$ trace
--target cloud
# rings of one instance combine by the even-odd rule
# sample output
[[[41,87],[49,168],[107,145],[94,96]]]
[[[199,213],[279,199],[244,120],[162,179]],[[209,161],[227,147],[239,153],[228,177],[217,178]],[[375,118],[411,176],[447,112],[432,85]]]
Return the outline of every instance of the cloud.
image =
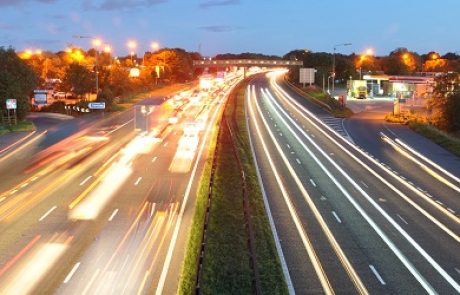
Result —
[[[234,27],[223,25],[213,25],[209,26],[204,26],[198,27],[201,29],[208,32],[219,33],[224,32],[228,32],[236,30],[236,28]]]
[[[104,10],[108,11],[121,10],[131,10],[137,8],[150,7],[154,5],[161,4],[166,2],[169,0],[106,0],[100,1],[88,0],[83,1],[83,8],[87,10]],[[46,0],[44,1],[50,1]]]
[[[37,2],[49,4],[56,2],[58,1],[56,0],[0,0],[0,7],[13,6],[21,5],[28,2]]]
[[[202,8],[208,8],[212,7],[223,6],[236,5],[240,3],[240,0],[208,0],[199,4],[199,7]]]

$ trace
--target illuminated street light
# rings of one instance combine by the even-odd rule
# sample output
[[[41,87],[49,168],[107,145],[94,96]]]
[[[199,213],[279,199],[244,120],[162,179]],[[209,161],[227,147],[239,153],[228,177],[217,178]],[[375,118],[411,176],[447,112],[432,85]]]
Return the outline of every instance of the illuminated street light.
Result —
[[[105,53],[109,53],[113,50],[112,49],[110,45],[105,45],[104,47],[104,51]]]
[[[152,42],[151,44],[151,48],[154,50],[158,50],[159,48],[159,43],[157,42]]]
[[[97,96],[99,92],[99,88],[98,69],[98,47],[102,45],[102,41],[98,38],[90,36],[73,35],[74,38],[83,39],[91,39],[92,41],[92,43],[95,48],[95,65],[96,85],[96,96]]]
[[[135,53],[135,50],[137,46],[137,43],[136,42],[131,40],[132,41],[128,41],[127,45],[129,49],[131,49],[130,53],[131,59],[131,63],[133,63],[133,57]]]

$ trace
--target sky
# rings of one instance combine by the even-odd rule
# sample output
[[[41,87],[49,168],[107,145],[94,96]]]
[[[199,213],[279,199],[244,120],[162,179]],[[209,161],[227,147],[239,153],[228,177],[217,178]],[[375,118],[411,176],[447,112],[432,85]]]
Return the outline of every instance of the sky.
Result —
[[[410,50],[425,53],[433,50],[442,53],[460,51],[460,36],[458,25],[459,0],[376,0],[372,1],[360,0],[160,0],[0,0],[0,46],[13,46],[16,50],[35,49],[57,51],[72,45],[87,48],[91,47],[91,40],[72,38],[76,35],[97,37],[113,47],[114,55],[126,55],[129,51],[127,44],[128,40],[135,40],[138,45],[136,53],[141,54],[149,49],[152,41],[158,42],[161,47],[182,48],[188,51],[199,51],[205,56],[213,56],[220,53],[232,53],[251,52],[281,55],[295,49],[332,52],[335,44],[351,42],[351,46],[338,46],[337,51],[345,54],[362,52],[371,47],[377,55],[385,55],[399,47],[406,47]]]

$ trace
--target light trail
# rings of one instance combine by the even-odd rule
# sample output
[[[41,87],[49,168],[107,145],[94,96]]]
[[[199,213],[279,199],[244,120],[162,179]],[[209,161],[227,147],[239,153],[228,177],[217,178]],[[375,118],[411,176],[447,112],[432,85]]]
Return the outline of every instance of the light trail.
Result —
[[[270,94],[270,100],[288,119],[297,130],[332,164],[369,202],[417,251],[457,292],[460,292],[460,286],[435,260],[390,216],[380,206],[334,161],[307,135],[303,129],[299,127],[297,123],[287,114]],[[369,224],[375,224],[374,228],[384,240],[397,256],[425,289],[428,292],[434,294],[436,293],[432,287],[419,273],[393,243],[386,236],[362,209],[359,210],[360,207],[352,197],[346,193],[345,194],[350,201],[361,214],[361,215],[366,216]],[[291,131],[301,145],[308,149],[295,132]],[[287,128],[291,130],[292,129],[278,113],[281,120],[285,122]],[[305,117],[297,108],[293,107],[300,114]],[[318,126],[309,120],[314,126],[320,130]],[[455,237],[456,235],[449,230],[447,231]],[[321,166],[323,166],[319,160],[316,162]],[[336,185],[341,186],[337,181]],[[340,145],[336,142],[335,142],[338,147]]]

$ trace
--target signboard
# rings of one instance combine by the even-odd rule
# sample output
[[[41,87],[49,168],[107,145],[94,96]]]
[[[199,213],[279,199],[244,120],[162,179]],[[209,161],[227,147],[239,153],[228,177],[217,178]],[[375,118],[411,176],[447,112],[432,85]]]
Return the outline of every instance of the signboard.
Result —
[[[17,109],[17,100],[15,99],[7,99],[6,102],[6,107],[8,110],[13,109]]]
[[[46,90],[34,90],[34,103],[37,105],[43,105],[47,104],[48,91]]]
[[[299,71],[299,83],[301,83],[305,85],[305,83],[309,83],[311,86],[315,81],[315,74],[316,70],[313,68],[300,68]]]
[[[91,102],[87,104],[90,109],[105,109],[105,102]]]

